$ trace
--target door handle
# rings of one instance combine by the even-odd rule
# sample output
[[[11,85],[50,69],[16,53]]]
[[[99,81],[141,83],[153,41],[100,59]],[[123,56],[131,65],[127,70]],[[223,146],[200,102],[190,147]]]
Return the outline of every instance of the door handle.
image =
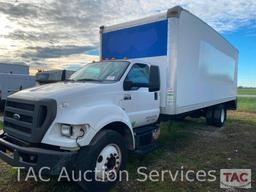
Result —
[[[154,100],[158,100],[158,92],[154,92]]]
[[[125,94],[123,99],[126,100],[131,100],[131,95],[129,94]]]

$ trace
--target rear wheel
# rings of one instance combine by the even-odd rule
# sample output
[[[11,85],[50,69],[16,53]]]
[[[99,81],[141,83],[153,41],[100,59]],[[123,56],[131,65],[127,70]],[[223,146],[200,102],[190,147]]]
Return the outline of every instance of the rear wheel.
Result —
[[[208,125],[213,125],[213,114],[214,108],[208,108],[206,112],[206,121]]]
[[[206,112],[206,116],[207,124],[212,125],[218,127],[222,127],[224,125],[226,118],[227,114],[226,109],[224,105],[217,105],[216,107],[208,108]]]
[[[82,149],[79,155],[77,165],[77,172],[80,171],[82,172],[82,176],[87,170],[86,181],[84,177],[79,184],[83,189],[90,191],[107,191],[117,183],[121,178],[119,178],[121,170],[124,170],[127,159],[127,148],[122,136],[118,132],[110,130],[104,130],[97,135],[90,145],[90,149]]]
[[[213,116],[213,121],[214,125],[218,127],[222,127],[224,125],[226,118],[226,109],[224,105],[220,105],[218,106],[214,109]]]

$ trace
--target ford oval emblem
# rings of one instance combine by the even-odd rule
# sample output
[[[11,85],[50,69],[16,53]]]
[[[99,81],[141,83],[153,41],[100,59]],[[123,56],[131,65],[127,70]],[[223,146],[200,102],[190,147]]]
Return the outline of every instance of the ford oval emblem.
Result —
[[[21,118],[19,114],[15,113],[14,115],[13,113],[13,119],[17,120],[21,120],[19,119]]]

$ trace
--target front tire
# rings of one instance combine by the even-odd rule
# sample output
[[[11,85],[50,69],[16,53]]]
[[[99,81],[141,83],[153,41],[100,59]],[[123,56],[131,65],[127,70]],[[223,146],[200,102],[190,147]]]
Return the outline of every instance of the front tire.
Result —
[[[86,171],[90,170],[90,173],[86,177],[87,181],[83,178],[81,182],[77,182],[82,188],[88,191],[95,191],[100,192],[107,191],[111,188],[120,180],[121,180],[120,175],[120,171],[125,169],[125,167],[127,160],[127,148],[122,136],[118,132],[110,130],[104,130],[99,133],[93,140],[90,145],[90,149],[81,149],[78,158],[77,164],[77,168],[76,172],[81,171],[83,176]]]

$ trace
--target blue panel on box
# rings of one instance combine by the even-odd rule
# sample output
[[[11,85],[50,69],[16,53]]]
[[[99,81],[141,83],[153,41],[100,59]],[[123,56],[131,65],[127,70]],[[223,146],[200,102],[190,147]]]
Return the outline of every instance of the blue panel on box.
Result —
[[[167,55],[167,41],[168,21],[166,20],[156,22],[142,25],[124,29],[119,30],[105,33],[103,33],[102,38],[102,55],[103,59],[110,58],[122,59],[126,57],[130,59],[131,58],[138,58],[147,57],[160,56]]]

